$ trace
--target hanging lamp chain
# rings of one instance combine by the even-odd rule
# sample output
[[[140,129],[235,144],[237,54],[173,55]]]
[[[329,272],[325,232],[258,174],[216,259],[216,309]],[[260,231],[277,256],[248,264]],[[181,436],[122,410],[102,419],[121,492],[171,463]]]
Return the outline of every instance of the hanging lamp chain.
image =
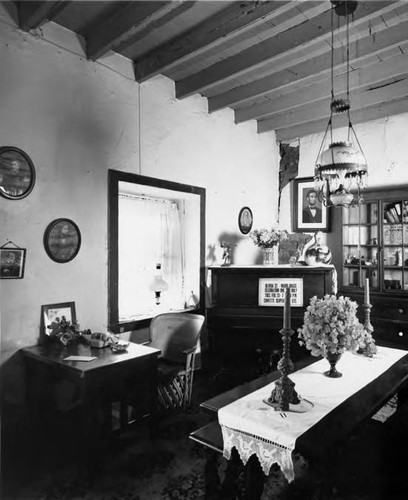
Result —
[[[351,122],[350,110],[350,17],[357,8],[357,0],[336,1],[331,0],[332,7],[331,12],[331,65],[330,70],[331,86],[330,117],[323,138],[315,165],[315,180],[320,200],[327,206],[338,206],[349,207],[359,205],[364,201],[359,191],[364,188],[367,174],[367,162]],[[338,16],[337,27],[340,31],[340,17],[346,17],[344,25],[345,31],[345,56],[346,69],[345,94],[339,97],[335,96],[334,60],[335,40],[334,32],[335,28],[334,13]],[[335,114],[347,113],[348,128],[347,133],[347,141],[342,140],[335,142],[333,131]],[[330,143],[326,150],[326,142],[330,137]],[[354,194],[349,191],[353,188]]]

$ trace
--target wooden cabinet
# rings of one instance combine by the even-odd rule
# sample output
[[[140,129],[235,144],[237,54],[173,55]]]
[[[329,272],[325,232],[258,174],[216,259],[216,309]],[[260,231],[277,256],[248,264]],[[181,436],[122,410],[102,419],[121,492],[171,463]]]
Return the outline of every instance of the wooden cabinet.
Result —
[[[333,209],[333,231],[328,237],[328,243],[333,252],[333,259],[339,275],[339,292],[352,298],[362,305],[364,299],[363,288],[368,277],[370,286],[371,318],[376,339],[381,342],[391,345],[408,347],[408,186],[370,190],[364,193],[364,204],[358,207]]]

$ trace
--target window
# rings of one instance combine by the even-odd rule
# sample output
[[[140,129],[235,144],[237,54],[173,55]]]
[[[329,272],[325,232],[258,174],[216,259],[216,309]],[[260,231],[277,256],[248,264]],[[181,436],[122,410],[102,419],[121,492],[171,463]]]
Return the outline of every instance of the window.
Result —
[[[192,292],[197,301],[197,309],[203,304],[204,254],[204,217],[205,189],[111,170],[109,174],[109,326],[113,331],[120,332],[146,326],[152,317],[162,312],[184,310],[191,306],[189,298]],[[158,305],[152,284],[157,264],[160,264],[162,276],[167,285],[167,290],[161,293]]]

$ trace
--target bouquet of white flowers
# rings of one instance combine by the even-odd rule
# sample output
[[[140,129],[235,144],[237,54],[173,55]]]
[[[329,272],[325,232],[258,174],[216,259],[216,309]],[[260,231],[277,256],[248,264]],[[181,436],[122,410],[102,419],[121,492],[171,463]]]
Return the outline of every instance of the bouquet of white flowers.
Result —
[[[288,239],[288,232],[285,230],[281,230],[273,229],[269,230],[264,228],[263,229],[257,230],[252,231],[249,235],[253,243],[257,246],[263,249],[271,248],[277,245],[281,241]]]
[[[340,354],[346,351],[358,352],[371,357],[376,353],[376,348],[374,340],[370,334],[359,321],[356,314],[357,308],[357,303],[346,297],[341,296],[337,298],[335,295],[327,295],[319,299],[315,296],[311,299],[310,304],[307,308],[304,315],[304,323],[302,327],[298,329],[299,339],[299,344],[304,345],[309,350],[313,356],[326,356],[330,354]]]

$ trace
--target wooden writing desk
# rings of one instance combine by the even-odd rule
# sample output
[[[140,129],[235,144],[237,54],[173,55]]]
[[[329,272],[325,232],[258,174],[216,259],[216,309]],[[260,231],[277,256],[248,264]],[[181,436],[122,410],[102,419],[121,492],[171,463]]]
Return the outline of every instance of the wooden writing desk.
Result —
[[[400,406],[406,398],[406,383],[408,379],[408,353],[374,380],[334,409],[316,424],[297,439],[294,454],[303,457],[317,472],[320,477],[325,477],[332,452],[351,435],[359,425],[381,408],[392,395],[399,391],[398,405]],[[217,466],[217,455],[223,452],[223,442],[221,430],[217,420],[190,434],[190,438],[204,446],[207,453],[206,480],[206,498],[216,498],[220,487]],[[270,383],[279,378],[280,372],[274,372],[237,387],[202,403],[201,407],[216,417],[219,409]],[[248,498],[255,500],[260,498],[264,477],[256,460],[248,463],[253,479],[248,481]],[[237,487],[231,483],[237,478],[230,474],[226,474],[227,485],[224,484],[224,498],[234,498],[233,493],[228,497],[228,491],[234,492]],[[296,369],[300,369],[314,362],[316,358],[309,357],[296,364]]]
[[[81,427],[78,431],[82,433],[85,453],[90,459],[106,435],[107,427],[110,423],[111,409],[111,402],[123,398],[125,389],[131,392],[131,400],[137,403],[141,415],[149,413],[151,429],[155,428],[157,409],[157,358],[161,351],[147,346],[130,343],[126,352],[115,353],[108,347],[98,349],[80,344],[71,345],[66,347],[56,343],[47,345],[29,347],[21,349],[25,359],[27,388],[27,400],[32,417],[43,418],[47,411],[55,411],[54,402],[56,382],[64,380],[75,384],[81,415]],[[64,359],[72,355],[91,356],[97,358],[90,361],[68,361]]]

